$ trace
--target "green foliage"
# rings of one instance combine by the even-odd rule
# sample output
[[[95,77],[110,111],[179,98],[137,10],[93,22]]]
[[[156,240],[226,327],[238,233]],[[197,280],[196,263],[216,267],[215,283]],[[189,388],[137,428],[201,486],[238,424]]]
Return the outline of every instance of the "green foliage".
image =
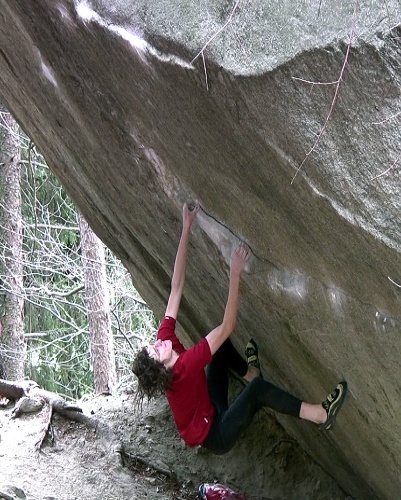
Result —
[[[25,333],[27,341],[26,375],[48,390],[63,394],[67,398],[76,399],[93,390],[93,376],[89,350],[89,336],[85,304],[85,295],[78,223],[78,212],[74,205],[33,145],[26,137],[22,137],[23,151],[22,190],[24,229],[24,241]],[[149,341],[155,330],[155,321],[152,313],[134,289],[128,272],[109,250],[107,256],[107,275],[110,294],[111,322],[114,337],[117,374],[120,381],[130,376],[130,366],[134,351]]]
[[[132,285],[131,277],[125,268],[109,250],[106,255],[107,261],[107,269],[110,297],[111,319],[114,340],[117,374],[120,380],[131,376],[131,372],[130,368],[133,356],[142,346],[150,342],[156,336],[156,321],[153,313],[139,295]]]

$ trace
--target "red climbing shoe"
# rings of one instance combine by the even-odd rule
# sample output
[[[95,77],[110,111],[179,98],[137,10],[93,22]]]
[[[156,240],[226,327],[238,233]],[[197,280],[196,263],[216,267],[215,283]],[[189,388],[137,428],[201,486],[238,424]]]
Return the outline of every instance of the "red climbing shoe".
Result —
[[[198,498],[201,500],[246,500],[246,497],[242,493],[237,493],[229,488],[219,483],[213,484],[204,483],[199,486],[198,493]]]

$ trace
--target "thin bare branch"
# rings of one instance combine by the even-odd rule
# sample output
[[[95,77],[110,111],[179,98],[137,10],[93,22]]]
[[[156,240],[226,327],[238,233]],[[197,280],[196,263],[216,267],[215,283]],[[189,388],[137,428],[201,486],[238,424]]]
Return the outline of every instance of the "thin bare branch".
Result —
[[[192,60],[191,64],[201,55],[203,55],[203,53],[206,49],[217,36],[228,26],[231,21],[236,10],[240,2],[240,0],[236,0],[236,2],[225,24],[213,35],[203,47]]]
[[[340,87],[343,77],[345,69],[347,65],[352,42],[355,33],[356,23],[356,19],[359,6],[359,0],[355,0],[351,29],[345,57],[340,73],[335,89],[334,95],[332,101],[330,108],[323,126],[316,140],[311,148],[297,169],[291,181],[291,185],[310,156],[316,149],[327,129],[329,121],[331,117],[337,100]]]
[[[206,87],[207,91],[209,91],[208,80],[207,70],[205,60],[204,53],[202,53],[202,59],[204,68],[205,78]]]
[[[46,289],[48,297],[67,298],[85,289],[85,285],[83,284],[78,286],[74,289],[72,289],[66,292],[62,292],[52,291]]]
[[[120,323],[119,317],[116,314],[114,310],[111,310],[112,315],[113,315],[116,320],[117,324],[117,329],[127,342],[133,352],[135,353],[136,351],[129,338],[121,328]]]
[[[371,180],[375,180],[388,174],[396,165],[400,159],[401,158],[401,154],[400,154],[389,168],[383,172],[376,176],[372,178],[371,179]]]
[[[320,82],[312,81],[304,79],[297,77],[292,77],[293,80],[299,81],[309,84],[313,86],[323,86],[334,85],[339,83],[339,79],[336,80],[331,82]]]
[[[36,226],[32,224],[25,224],[26,229],[27,228],[35,228],[35,226],[38,230],[39,228],[51,230],[68,231],[79,232],[79,227],[77,226],[73,226],[49,224],[42,224],[38,223]]]
[[[396,283],[396,282],[389,277],[388,276],[389,281],[395,285],[396,286],[400,288],[401,288],[401,284]]]
[[[388,122],[389,121],[394,119],[398,117],[401,113],[401,111],[398,112],[378,122],[372,122],[373,125],[381,125]]]

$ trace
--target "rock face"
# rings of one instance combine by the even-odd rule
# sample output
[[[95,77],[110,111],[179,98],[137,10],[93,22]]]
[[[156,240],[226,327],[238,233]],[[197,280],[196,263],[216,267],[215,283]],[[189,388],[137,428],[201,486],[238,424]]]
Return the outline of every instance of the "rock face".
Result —
[[[0,11],[0,96],[26,132],[30,135],[96,232],[128,267],[138,290],[160,316],[163,312],[180,231],[180,207],[185,199],[199,199],[203,209],[193,233],[187,283],[179,319],[179,329],[187,343],[198,340],[221,321],[227,292],[229,254],[239,239],[245,239],[254,253],[243,282],[240,318],[232,340],[241,351],[250,334],[259,342],[265,376],[310,402],[320,401],[342,377],[349,382],[349,396],[332,433],[318,432],[314,425],[278,415],[279,422],[331,474],[347,493],[359,498],[397,498],[400,490],[401,436],[400,405],[401,301],[399,161],[400,55],[399,5],[396,1],[347,4],[334,9],[329,2],[238,2],[177,0],[141,1],[2,0]],[[263,446],[262,438],[248,446]]]

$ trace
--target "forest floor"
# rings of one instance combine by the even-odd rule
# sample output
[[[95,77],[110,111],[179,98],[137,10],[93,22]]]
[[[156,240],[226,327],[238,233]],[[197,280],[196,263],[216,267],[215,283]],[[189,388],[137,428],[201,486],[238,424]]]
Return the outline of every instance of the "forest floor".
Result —
[[[36,444],[44,434],[46,415],[37,414],[24,414],[18,418],[12,420],[11,415],[13,405],[9,405],[5,408],[0,408],[0,499],[55,500],[99,500],[168,499],[185,500],[197,498],[195,486],[183,485],[173,478],[139,460],[127,456],[123,456],[123,466],[118,466],[110,457],[106,446],[93,429],[54,415],[50,434],[46,436],[41,451],[36,450]],[[92,412],[90,402],[85,410]]]
[[[132,387],[128,384],[115,396],[89,396],[76,403],[86,416],[107,427],[111,432],[103,433],[100,424],[94,428],[54,415],[48,433],[49,408],[12,419],[13,403],[0,410],[0,500],[194,500],[198,498],[197,492],[200,484],[218,482],[245,494],[248,500],[300,500],[346,500],[350,499],[321,467],[315,463],[273,417],[264,411],[255,420],[233,450],[223,457],[214,455],[201,448],[188,448],[179,437],[165,398],[155,400],[138,411]],[[44,440],[39,452],[37,444]]]

